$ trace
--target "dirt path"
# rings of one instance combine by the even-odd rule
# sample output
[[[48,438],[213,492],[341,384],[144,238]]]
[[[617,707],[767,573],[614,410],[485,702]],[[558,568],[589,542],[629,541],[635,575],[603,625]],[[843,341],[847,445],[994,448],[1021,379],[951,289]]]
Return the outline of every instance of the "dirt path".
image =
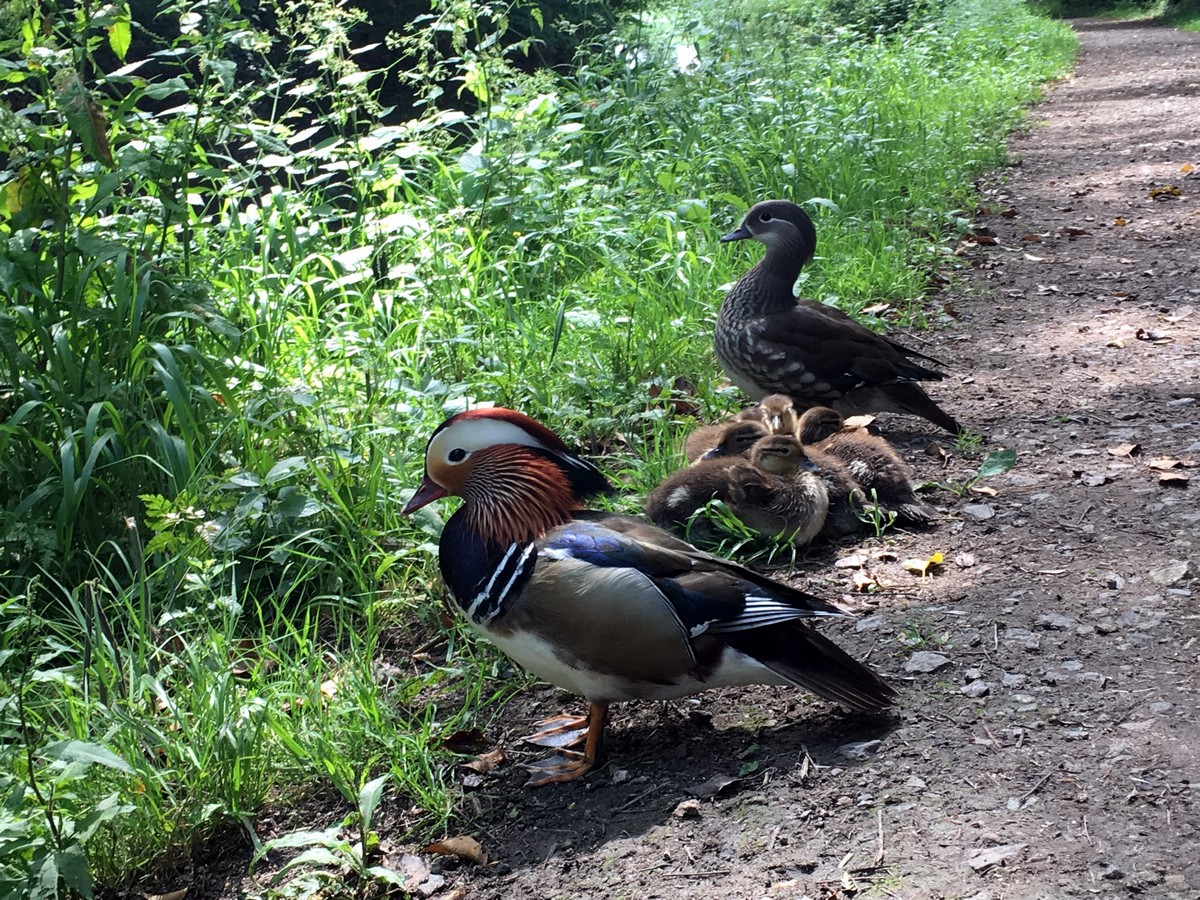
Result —
[[[445,886],[471,898],[610,897],[650,898],[873,897],[1056,898],[1082,895],[1200,898],[1200,609],[1194,596],[1200,528],[1200,470],[1162,460],[1200,461],[1200,36],[1147,26],[1078,22],[1084,52],[1074,79],[1055,87],[1011,150],[1019,165],[991,180],[977,225],[996,239],[964,245],[965,283],[948,298],[960,322],[928,340],[961,377],[936,395],[993,446],[1017,449],[1017,468],[988,482],[997,495],[936,493],[948,516],[938,529],[838,549],[799,572],[809,585],[863,607],[867,617],[843,630],[838,639],[893,678],[905,695],[899,715],[887,722],[858,719],[791,692],[770,689],[714,692],[684,703],[626,705],[615,713],[605,768],[576,784],[527,791],[516,768],[501,769],[468,797],[480,812],[471,828],[498,862],[484,868],[444,870]],[[522,697],[505,713],[507,747],[535,716],[569,708],[571,701],[548,688]],[[962,482],[971,472],[970,460],[920,455],[915,462],[929,480]],[[898,562],[937,551],[947,563],[923,582]],[[872,595],[852,593],[855,572],[881,585]],[[829,562],[858,553],[861,568],[832,568]],[[741,777],[717,792],[720,776]]]

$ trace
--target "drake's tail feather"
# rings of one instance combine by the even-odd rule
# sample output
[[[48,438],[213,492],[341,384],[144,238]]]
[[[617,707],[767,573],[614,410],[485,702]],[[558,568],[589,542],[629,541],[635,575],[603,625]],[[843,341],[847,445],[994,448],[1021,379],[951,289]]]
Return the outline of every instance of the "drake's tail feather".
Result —
[[[752,657],[784,679],[819,696],[863,713],[879,713],[893,706],[899,695],[872,670],[808,625],[795,622],[728,635],[729,645]]]

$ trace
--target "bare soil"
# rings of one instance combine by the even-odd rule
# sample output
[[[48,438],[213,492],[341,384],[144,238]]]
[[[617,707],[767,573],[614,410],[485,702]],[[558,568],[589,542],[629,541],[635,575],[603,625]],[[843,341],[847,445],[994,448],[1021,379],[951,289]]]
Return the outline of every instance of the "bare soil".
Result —
[[[1080,20],[1082,55],[1073,78],[1053,87],[1012,146],[1013,165],[985,182],[974,238],[959,248],[966,265],[945,296],[948,328],[905,338],[952,364],[955,377],[930,389],[938,401],[994,448],[1016,449],[1015,469],[965,490],[982,454],[936,451],[940,438],[905,419],[883,423],[925,480],[957,486],[924,495],[946,511],[938,526],[816,551],[795,570],[796,581],[862,612],[863,618],[825,630],[892,680],[904,698],[894,717],[856,717],[798,692],[766,687],[715,691],[682,702],[629,704],[614,709],[603,766],[580,782],[528,790],[519,766],[501,765],[464,794],[462,830],[480,840],[491,861],[483,867],[438,860],[424,892],[443,898],[937,898],[1200,897],[1200,613],[1195,600],[1200,506],[1200,36],[1148,25]],[[517,760],[535,757],[515,741],[536,719],[583,705],[552,688],[534,688],[510,704],[502,719],[507,733],[487,735]],[[214,862],[194,873],[191,897],[233,895],[254,888]],[[922,577],[902,564],[937,553],[945,560]]]

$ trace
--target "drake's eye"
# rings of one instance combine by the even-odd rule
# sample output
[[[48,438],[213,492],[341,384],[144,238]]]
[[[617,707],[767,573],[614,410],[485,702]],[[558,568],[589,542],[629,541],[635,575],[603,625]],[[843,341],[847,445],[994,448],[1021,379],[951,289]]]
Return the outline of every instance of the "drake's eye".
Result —
[[[769,212],[764,211],[759,214],[759,220],[762,222],[768,222],[772,221],[773,217]]]
[[[464,460],[468,454],[463,448],[455,448],[449,452],[447,458],[449,462],[458,463]]]

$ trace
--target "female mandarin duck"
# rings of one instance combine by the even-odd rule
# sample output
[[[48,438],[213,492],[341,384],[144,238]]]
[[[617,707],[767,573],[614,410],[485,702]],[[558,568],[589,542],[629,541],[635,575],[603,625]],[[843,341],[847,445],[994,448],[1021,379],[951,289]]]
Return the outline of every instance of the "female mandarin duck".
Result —
[[[951,433],[959,433],[959,425],[928,396],[918,382],[945,378],[943,373],[914,362],[914,358],[941,366],[941,362],[875,333],[834,307],[793,295],[795,283],[803,267],[815,253],[816,235],[813,222],[801,207],[783,200],[759,202],[748,211],[739,227],[720,239],[724,242],[752,239],[766,245],[765,256],[734,285],[722,302],[714,337],[716,356],[730,379],[754,400],[773,393],[788,394],[800,408],[826,404],[845,414],[886,411],[920,416]]]
[[[937,517],[937,511],[916,496],[912,482],[912,471],[888,441],[861,428],[847,430],[842,415],[829,407],[812,407],[802,415],[799,422],[799,437],[806,450],[835,457],[845,464],[864,493],[874,491],[879,503],[887,509],[895,511],[902,520],[917,524],[929,523]]]
[[[442,530],[439,555],[442,574],[469,623],[518,663],[545,680],[589,699],[589,715],[549,721],[532,739],[558,748],[583,742],[583,753],[564,751],[533,767],[532,785],[577,779],[594,765],[609,704],[618,700],[679,698],[716,686],[760,683],[801,687],[860,712],[876,713],[892,705],[897,694],[874,673],[808,625],[812,618],[847,615],[830,603],[703,552],[636,518],[583,510],[585,499],[612,489],[596,468],[572,452],[553,432],[521,413],[502,408],[462,412],[439,425],[428,443],[424,481],[405,508],[405,515],[442,496],[456,495],[464,501]]]

